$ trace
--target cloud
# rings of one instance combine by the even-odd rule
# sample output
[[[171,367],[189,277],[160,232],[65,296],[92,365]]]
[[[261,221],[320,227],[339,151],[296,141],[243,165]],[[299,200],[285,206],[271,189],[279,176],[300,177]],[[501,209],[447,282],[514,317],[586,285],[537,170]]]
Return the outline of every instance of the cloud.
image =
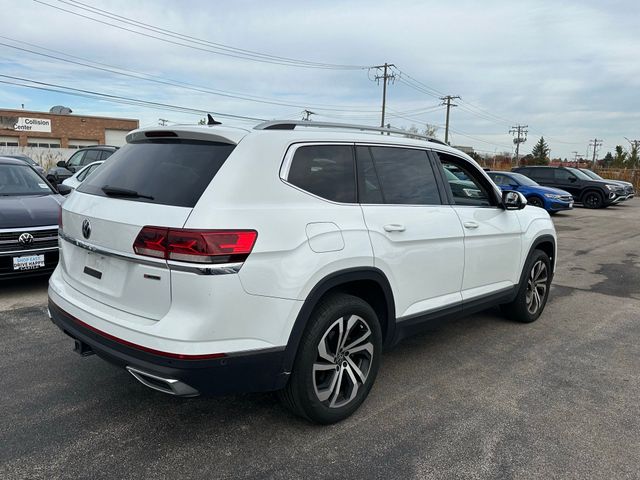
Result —
[[[633,59],[640,47],[636,23],[640,9],[636,2],[558,2],[526,0],[522,2],[495,1],[446,3],[433,1],[377,2],[305,2],[281,1],[263,2],[153,1],[82,1],[133,19],[211,41],[280,56],[339,64],[372,65],[389,61],[436,91],[463,97],[459,107],[452,110],[451,125],[465,143],[487,151],[512,146],[509,128],[515,121],[530,125],[530,136],[547,135],[554,155],[569,156],[572,150],[580,150],[595,136],[606,139],[602,152],[624,142],[624,136],[637,137],[640,67]],[[38,3],[0,0],[0,9],[13,20],[4,24],[1,35],[112,65],[221,90],[274,99],[294,106],[277,106],[227,98],[129,78],[49,60],[0,46],[2,73],[91,90],[202,109],[264,118],[299,117],[301,108],[343,104],[344,111],[319,111],[328,119],[376,124],[382,88],[364,70],[342,71],[295,68],[247,61],[175,45],[83,19]],[[141,125],[156,122],[158,117],[179,121],[195,121],[199,115],[158,111],[60,95],[46,94],[3,85],[0,89],[1,106],[14,107],[20,102],[46,111],[52,104],[68,104],[78,113],[105,114],[141,118]],[[398,80],[389,87],[390,121],[399,126],[424,123],[444,124],[444,110],[393,117],[393,112],[414,111],[438,104],[437,93],[427,95]],[[81,12],[62,2],[44,0],[58,7]],[[103,21],[118,23],[101,15]]]

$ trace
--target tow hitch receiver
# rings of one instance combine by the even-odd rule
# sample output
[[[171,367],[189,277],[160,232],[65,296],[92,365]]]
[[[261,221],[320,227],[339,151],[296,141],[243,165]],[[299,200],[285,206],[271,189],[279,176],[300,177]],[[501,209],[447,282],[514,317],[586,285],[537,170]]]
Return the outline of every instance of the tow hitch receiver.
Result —
[[[90,346],[77,339],[74,339],[74,352],[75,352],[84,357],[89,356],[94,354],[96,353],[92,350]]]

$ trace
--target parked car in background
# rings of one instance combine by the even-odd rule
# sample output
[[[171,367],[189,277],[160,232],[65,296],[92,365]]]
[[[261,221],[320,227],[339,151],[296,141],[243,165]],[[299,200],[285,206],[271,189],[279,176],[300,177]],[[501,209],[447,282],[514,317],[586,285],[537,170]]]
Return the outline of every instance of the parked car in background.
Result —
[[[39,274],[49,274],[58,263],[58,220],[60,213],[60,208],[64,198],[57,192],[36,172],[34,168],[23,161],[14,158],[0,157],[0,279],[11,277]],[[61,191],[69,193],[70,189],[61,185]]]
[[[591,178],[595,180],[603,180],[609,183],[612,183],[620,185],[624,188],[626,197],[625,200],[629,200],[635,196],[635,190],[634,185],[630,182],[623,181],[621,180],[605,179],[593,171],[588,169],[580,168],[579,170],[581,171]]]
[[[30,157],[26,155],[22,154],[10,154],[6,155],[2,155],[3,157],[8,158],[13,158],[21,160],[27,163],[33,167],[37,172],[44,176],[45,176],[45,169],[37,162]]]
[[[61,183],[66,179],[69,178],[80,169],[85,166],[96,161],[106,160],[109,157],[118,149],[118,147],[102,145],[99,145],[80,149],[76,152],[66,161],[61,161],[54,167],[50,168],[47,172],[46,177],[52,185],[56,186]]]
[[[487,171],[489,177],[503,190],[513,190],[521,192],[527,199],[529,205],[536,207],[543,208],[552,214],[565,210],[571,210],[575,201],[570,193],[556,188],[542,186],[533,180],[519,173],[514,172],[492,171]]]
[[[501,192],[472,158],[446,145],[404,137],[407,132],[375,129],[365,133],[362,126],[272,120],[248,130],[218,126],[177,126],[135,130],[127,135],[127,144],[76,189],[63,205],[59,265],[49,282],[49,310],[52,321],[71,337],[79,354],[95,354],[125,369],[147,387],[178,396],[249,391],[278,391],[283,402],[297,414],[320,423],[338,422],[356,411],[374,385],[383,346],[391,346],[427,324],[500,304],[508,317],[521,322],[535,322],[545,307],[556,262],[556,233],[548,213],[529,207],[520,192]],[[469,194],[456,196],[444,173],[452,166],[464,173]]]
[[[96,171],[98,167],[104,163],[104,160],[95,162],[89,164],[79,170],[71,177],[63,180],[62,184],[66,185],[75,190],[89,175]]]
[[[532,179],[541,185],[565,190],[572,195],[576,203],[581,203],[584,207],[593,209],[606,207],[618,203],[626,198],[624,190],[620,185],[602,180],[594,180],[578,169],[569,167],[531,166],[513,168],[512,171],[520,173]]]

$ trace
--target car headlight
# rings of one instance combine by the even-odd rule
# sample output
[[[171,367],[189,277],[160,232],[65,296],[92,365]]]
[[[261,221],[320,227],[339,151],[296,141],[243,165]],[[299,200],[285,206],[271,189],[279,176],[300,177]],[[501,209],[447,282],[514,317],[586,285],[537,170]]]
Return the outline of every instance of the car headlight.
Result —
[[[469,197],[473,197],[476,198],[481,197],[481,193],[480,190],[477,189],[463,188],[463,192]]]
[[[557,199],[555,200],[561,199],[562,196],[557,194],[553,194],[547,193],[543,195],[547,198],[553,199]]]
[[[612,191],[617,189],[617,186],[615,185],[606,184],[605,186],[608,190]]]

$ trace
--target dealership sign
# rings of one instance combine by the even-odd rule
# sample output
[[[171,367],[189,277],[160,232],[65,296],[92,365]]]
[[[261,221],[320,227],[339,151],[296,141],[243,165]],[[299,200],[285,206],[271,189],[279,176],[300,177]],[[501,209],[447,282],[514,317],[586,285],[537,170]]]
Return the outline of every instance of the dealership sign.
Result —
[[[51,132],[51,119],[41,119],[35,118],[19,117],[13,127],[14,130],[18,131],[41,132]]]

